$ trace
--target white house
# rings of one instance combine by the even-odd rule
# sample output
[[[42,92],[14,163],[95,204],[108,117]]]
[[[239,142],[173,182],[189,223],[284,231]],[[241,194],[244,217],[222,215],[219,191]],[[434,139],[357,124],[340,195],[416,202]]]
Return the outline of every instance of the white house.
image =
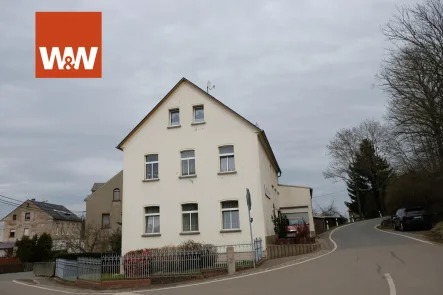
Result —
[[[188,239],[216,244],[229,244],[250,241],[248,212],[245,194],[248,187],[252,197],[253,237],[262,237],[268,241],[274,237],[274,232],[271,217],[273,211],[283,207],[285,211],[309,217],[312,234],[314,230],[311,203],[312,189],[279,185],[278,181],[281,171],[264,131],[185,78],[182,78],[152,110],[122,141],[117,147],[124,152],[123,185],[125,192],[122,213],[122,254],[133,250],[179,244]]]

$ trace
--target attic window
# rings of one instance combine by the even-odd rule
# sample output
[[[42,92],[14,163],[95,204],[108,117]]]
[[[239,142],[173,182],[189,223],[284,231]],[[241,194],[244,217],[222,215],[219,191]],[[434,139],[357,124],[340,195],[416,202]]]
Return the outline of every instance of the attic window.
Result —
[[[172,126],[180,126],[180,116],[179,109],[171,109],[169,112],[169,125]]]
[[[113,201],[120,201],[120,189],[116,188],[113,191]]]
[[[13,216],[13,217],[14,222],[17,218],[17,215],[15,213]]]
[[[26,213],[25,214],[25,221],[29,221],[30,219],[30,213],[28,212]]]
[[[203,105],[199,105],[201,106],[194,106],[193,109],[193,117],[194,123],[203,123],[204,121],[204,109]]]

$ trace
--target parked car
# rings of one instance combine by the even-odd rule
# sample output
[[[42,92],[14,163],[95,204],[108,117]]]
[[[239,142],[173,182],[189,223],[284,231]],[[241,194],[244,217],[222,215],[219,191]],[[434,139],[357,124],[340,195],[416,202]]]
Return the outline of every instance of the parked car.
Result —
[[[392,220],[394,230],[399,230],[404,231],[412,229],[431,229],[432,225],[430,215],[425,212],[421,207],[413,207],[409,208],[403,208],[399,209],[393,217]]]
[[[300,233],[307,230],[308,230],[309,233],[309,223],[305,221],[303,217],[299,217],[295,218],[292,218],[288,219],[288,224],[286,227],[287,234],[286,237],[289,238],[295,238]]]

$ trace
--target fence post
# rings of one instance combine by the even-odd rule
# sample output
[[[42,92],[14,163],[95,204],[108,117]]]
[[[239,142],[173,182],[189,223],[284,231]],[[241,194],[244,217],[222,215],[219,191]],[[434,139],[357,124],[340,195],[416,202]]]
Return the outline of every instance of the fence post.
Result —
[[[226,250],[227,250],[227,258],[228,274],[232,274],[236,272],[235,257],[234,247],[232,246],[228,246]]]

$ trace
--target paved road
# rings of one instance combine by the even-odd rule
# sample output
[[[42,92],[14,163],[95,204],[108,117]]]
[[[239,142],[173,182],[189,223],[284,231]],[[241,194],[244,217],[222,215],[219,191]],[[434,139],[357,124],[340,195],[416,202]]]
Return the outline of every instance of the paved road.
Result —
[[[381,220],[369,220],[344,227],[336,231],[332,236],[338,247],[336,251],[314,260],[294,266],[244,277],[205,284],[198,284],[191,286],[153,291],[153,293],[169,295],[189,295],[202,294],[221,295],[229,294],[236,295],[249,294],[260,295],[279,294],[344,295],[393,295],[394,288],[397,295],[443,295],[443,246],[427,244],[400,236],[377,231],[373,228]],[[12,283],[10,275],[7,279],[0,278],[0,295],[20,295],[29,293],[33,295],[60,294],[59,292],[38,289],[26,286],[22,286]]]

